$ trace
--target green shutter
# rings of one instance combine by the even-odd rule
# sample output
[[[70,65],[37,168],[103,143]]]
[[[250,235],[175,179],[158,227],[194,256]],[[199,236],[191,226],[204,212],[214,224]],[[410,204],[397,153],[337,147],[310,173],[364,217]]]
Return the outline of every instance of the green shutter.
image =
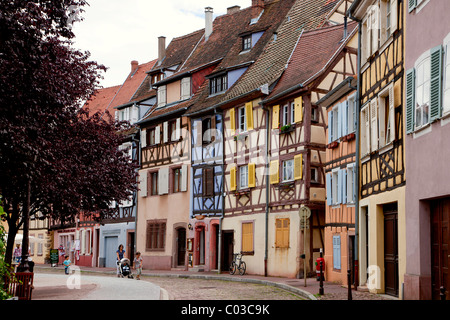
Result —
[[[430,122],[434,121],[441,117],[442,99],[442,65],[443,53],[442,46],[440,45],[432,49],[431,50],[431,71],[430,94]]]
[[[415,8],[417,4],[417,0],[408,0],[408,11],[411,12]]]
[[[409,70],[406,73],[406,133],[410,133],[414,131],[414,120],[415,98],[415,70],[414,68]]]

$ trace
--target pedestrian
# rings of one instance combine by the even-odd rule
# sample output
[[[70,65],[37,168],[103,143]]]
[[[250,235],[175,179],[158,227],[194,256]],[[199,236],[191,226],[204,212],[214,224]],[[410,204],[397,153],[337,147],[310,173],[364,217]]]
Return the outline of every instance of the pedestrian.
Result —
[[[134,260],[134,267],[136,271],[137,277],[136,275],[136,280],[140,280],[140,276],[142,272],[143,264],[143,260],[141,256],[141,254],[138,250],[138,252],[136,252],[136,256]]]
[[[66,254],[65,259],[63,263],[65,267],[65,274],[69,274],[69,270],[71,263],[70,259],[69,261],[69,256],[67,255]]]
[[[21,261],[21,256],[22,254],[21,249],[19,244],[17,244],[13,254],[15,262],[19,264]]]
[[[124,257],[125,251],[122,244],[120,244],[117,251],[116,250],[117,259],[116,263],[117,267],[117,276],[120,277],[120,262],[123,258]]]

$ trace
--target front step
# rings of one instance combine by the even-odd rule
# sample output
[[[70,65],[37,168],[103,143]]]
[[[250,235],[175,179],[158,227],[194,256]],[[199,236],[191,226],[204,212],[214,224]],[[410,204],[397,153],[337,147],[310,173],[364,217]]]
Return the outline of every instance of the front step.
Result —
[[[204,271],[204,266],[194,266],[196,267],[191,267],[190,266],[189,271],[196,272],[204,272],[205,270]]]

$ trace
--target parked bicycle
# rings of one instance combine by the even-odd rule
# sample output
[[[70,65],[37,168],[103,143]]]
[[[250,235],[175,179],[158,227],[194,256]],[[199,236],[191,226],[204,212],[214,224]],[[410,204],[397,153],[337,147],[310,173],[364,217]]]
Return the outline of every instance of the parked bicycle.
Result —
[[[239,254],[233,254],[233,260],[229,268],[229,271],[231,275],[234,275],[237,270],[239,270],[239,274],[242,275],[244,275],[246,270],[246,264],[242,259],[242,253],[237,253]]]

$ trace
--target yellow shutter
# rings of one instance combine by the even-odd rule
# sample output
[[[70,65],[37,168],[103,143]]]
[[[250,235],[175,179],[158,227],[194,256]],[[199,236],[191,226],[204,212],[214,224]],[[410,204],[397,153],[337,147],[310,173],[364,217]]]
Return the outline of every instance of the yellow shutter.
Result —
[[[256,169],[255,163],[250,163],[248,166],[248,187],[251,188],[256,186]]]
[[[276,129],[279,128],[279,116],[280,106],[278,105],[274,106],[273,105],[273,110],[272,129]]]
[[[270,177],[270,182],[271,184],[275,184],[279,183],[279,161],[277,160],[273,161],[271,161],[270,166],[270,173],[269,171]]]
[[[232,169],[231,167],[230,174],[230,189],[231,191],[235,191],[236,189],[236,169],[234,166]]]
[[[253,130],[253,106],[252,102],[249,102],[245,104],[246,112],[247,130]]]
[[[299,97],[294,100],[294,114],[295,120],[294,118],[295,123],[298,123],[303,121],[303,101],[302,97]]]
[[[302,176],[303,172],[303,156],[301,153],[300,155],[296,155],[294,158],[294,179],[296,180],[300,180],[304,177]]]
[[[275,246],[278,248],[288,248],[289,246],[289,230],[290,222],[289,218],[284,218],[280,219],[276,219],[276,229]]]
[[[235,119],[235,109],[231,109],[230,112],[230,126],[232,131],[232,135],[236,134],[235,133],[236,128]]]
[[[253,252],[253,223],[243,223],[242,226],[242,251],[245,252]]]

